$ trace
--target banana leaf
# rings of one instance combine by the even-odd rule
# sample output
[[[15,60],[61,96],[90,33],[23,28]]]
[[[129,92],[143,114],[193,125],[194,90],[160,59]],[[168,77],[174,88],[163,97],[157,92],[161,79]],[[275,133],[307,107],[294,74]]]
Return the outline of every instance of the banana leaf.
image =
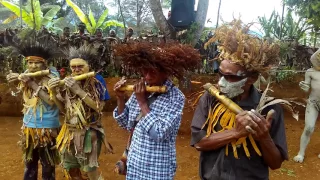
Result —
[[[8,24],[17,19],[19,17],[15,14],[10,15],[7,19],[6,19],[1,23],[3,24]]]
[[[7,8],[12,12],[16,14],[19,18],[20,16],[20,8],[19,6],[7,1],[0,1],[1,4]],[[33,25],[33,17],[31,16],[30,15],[25,9],[22,9],[22,17],[23,21],[30,27],[33,27],[34,23]]]
[[[31,14],[34,13],[34,15],[35,21],[34,19],[35,27],[33,27],[37,30],[40,30],[42,25],[43,13],[42,13],[39,0],[34,0],[33,2],[33,6],[34,12],[29,13]]]
[[[44,16],[42,20],[42,25],[46,25],[50,22],[52,21],[52,20],[60,10],[61,9],[60,6],[56,6],[58,5],[54,6],[44,15]]]
[[[96,28],[98,28],[103,25],[104,22],[108,15],[108,9],[106,9],[102,14],[99,19],[96,25]]]
[[[83,11],[74,3],[70,0],[66,0],[67,4],[71,7],[72,7],[72,8],[77,15],[81,22],[83,22],[86,26],[87,31],[90,33],[92,33],[92,26],[91,26],[89,21],[87,17]]]
[[[102,28],[104,29],[111,26],[121,27],[124,28],[123,22],[122,24],[121,22],[114,20],[111,20],[107,21],[103,24]]]
[[[64,19],[64,17],[60,17],[60,18],[52,20],[52,24],[55,25],[62,22]]]
[[[93,30],[95,31],[97,27],[96,26],[96,22],[91,9],[89,6],[89,17],[91,24]]]

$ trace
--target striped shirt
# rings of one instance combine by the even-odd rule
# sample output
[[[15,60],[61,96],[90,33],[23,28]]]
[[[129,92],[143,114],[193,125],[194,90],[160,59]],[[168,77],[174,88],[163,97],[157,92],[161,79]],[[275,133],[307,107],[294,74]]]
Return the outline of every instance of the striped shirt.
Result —
[[[135,127],[128,155],[127,168],[127,173],[126,180],[173,180],[176,170],[176,138],[181,121],[182,112],[184,105],[185,97],[179,89],[173,85],[171,81],[167,80],[163,85],[167,86],[168,92],[159,95],[153,103],[149,106],[150,111],[146,116],[142,117]],[[130,130],[133,128],[135,121],[141,110],[138,104],[135,94],[133,94],[128,101],[122,114],[118,114],[118,109],[116,108],[113,115],[120,126],[125,129]]]

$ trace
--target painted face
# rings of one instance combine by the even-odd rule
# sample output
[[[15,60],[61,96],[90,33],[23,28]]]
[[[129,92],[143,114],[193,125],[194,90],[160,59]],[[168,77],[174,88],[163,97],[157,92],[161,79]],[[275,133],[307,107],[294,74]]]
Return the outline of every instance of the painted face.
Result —
[[[89,67],[88,63],[84,60],[79,58],[74,59],[70,60],[70,68],[72,72],[72,76],[75,76],[80,75],[86,73],[90,72],[89,71]]]
[[[46,69],[45,63],[41,61],[29,60],[27,62],[28,71],[32,73],[33,72],[41,71],[42,70]]]
[[[243,67],[233,63],[229,60],[225,60],[221,62],[219,69],[219,76],[220,78],[218,84],[221,92],[230,98],[233,98],[243,93],[244,91],[243,87],[244,87],[247,81],[247,77],[245,71]]]
[[[245,84],[247,80],[247,78],[241,80],[237,82],[228,82],[225,77],[221,77],[218,83],[220,90],[220,91],[228,97],[231,98],[233,98],[243,93],[245,91],[241,88],[246,85]]]

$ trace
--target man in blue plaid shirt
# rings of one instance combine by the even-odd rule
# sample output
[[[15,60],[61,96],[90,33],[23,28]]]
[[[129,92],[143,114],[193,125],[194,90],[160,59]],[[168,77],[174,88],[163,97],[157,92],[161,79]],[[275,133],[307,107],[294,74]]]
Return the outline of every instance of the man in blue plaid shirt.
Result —
[[[173,180],[176,170],[176,138],[180,124],[185,98],[182,92],[169,80],[169,76],[174,75],[182,75],[184,68],[190,65],[184,62],[188,59],[192,67],[196,64],[197,58],[191,60],[187,58],[175,64],[175,68],[177,68],[177,72],[169,71],[167,65],[178,59],[174,57],[170,59],[157,59],[156,63],[154,57],[165,57],[164,53],[170,53],[174,55],[181,52],[176,50],[175,54],[169,49],[177,47],[186,53],[190,53],[190,57],[197,57],[197,51],[180,45],[173,45],[160,48],[154,48],[148,44],[139,43],[135,45],[127,45],[122,48],[118,48],[116,52],[121,52],[122,59],[124,63],[129,65],[136,64],[133,68],[144,77],[134,85],[134,92],[126,103],[125,100],[125,94],[119,89],[127,82],[124,78],[114,85],[114,89],[116,93],[118,105],[113,114],[115,119],[121,127],[133,132],[127,159],[127,169],[126,180]],[[164,93],[150,93],[146,91],[146,85],[153,86],[166,86],[168,92]],[[141,53],[136,53],[136,49],[140,49]],[[133,52],[137,56],[131,56]],[[183,67],[182,62],[184,63],[185,67]]]

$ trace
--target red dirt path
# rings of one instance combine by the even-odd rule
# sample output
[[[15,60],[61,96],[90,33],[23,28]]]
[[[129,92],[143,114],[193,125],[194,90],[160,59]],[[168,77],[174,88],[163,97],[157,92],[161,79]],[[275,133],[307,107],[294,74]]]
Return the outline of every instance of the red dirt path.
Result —
[[[8,115],[0,117],[0,150],[1,154],[0,159],[0,180],[17,180],[22,179],[23,171],[23,164],[21,158],[21,152],[16,142],[20,139],[18,135],[21,125],[21,117],[7,116],[20,113],[18,98],[9,97],[10,93],[3,83],[0,87],[0,95],[2,98],[2,104],[0,104],[0,114]],[[285,115],[286,130],[290,160],[283,163],[282,167],[278,170],[270,171],[270,180],[290,179],[311,180],[318,180],[320,177],[320,160],[317,156],[320,151],[320,147],[319,122],[318,122],[306,153],[305,162],[302,164],[294,163],[292,159],[299,149],[300,136],[304,126],[304,109],[300,109],[300,120],[296,121],[287,112]],[[120,180],[125,178],[113,173],[113,169],[114,165],[121,155],[125,146],[128,134],[117,125],[113,119],[111,112],[116,105],[114,94],[112,91],[112,86],[119,78],[107,78],[108,88],[112,98],[108,103],[102,120],[107,132],[107,137],[115,149],[115,154],[100,155],[100,168],[106,180]],[[190,136],[190,125],[193,114],[189,109],[185,109],[182,122],[177,140],[177,154],[178,166],[175,179],[181,180],[198,179],[198,159],[199,153],[189,146]],[[299,88],[297,84],[302,77],[301,75],[292,83],[287,82],[279,84],[274,84],[273,91],[273,95],[279,97],[304,97],[306,96]],[[57,180],[63,180],[62,171],[61,167],[56,167]],[[214,81],[210,78],[206,77],[202,77],[193,79],[198,81],[205,82]],[[199,90],[201,85],[197,85],[192,90]],[[14,103],[17,105],[12,105]]]

